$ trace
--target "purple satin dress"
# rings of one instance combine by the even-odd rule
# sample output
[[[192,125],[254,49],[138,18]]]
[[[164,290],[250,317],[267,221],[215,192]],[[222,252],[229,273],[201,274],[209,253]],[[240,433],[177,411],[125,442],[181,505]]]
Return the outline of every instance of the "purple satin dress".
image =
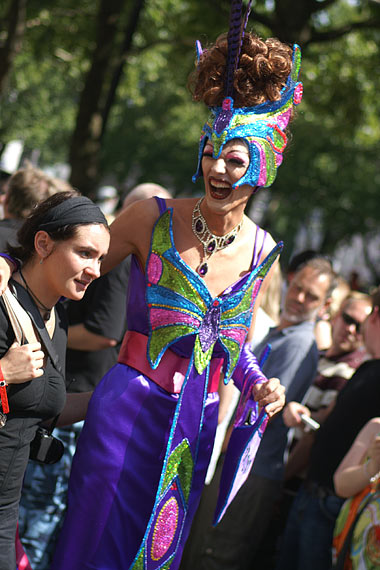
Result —
[[[193,516],[198,504],[212,450],[218,415],[218,392],[207,393],[208,367],[200,374],[192,362],[196,335],[186,334],[170,340],[170,349],[177,354],[190,359],[186,385],[192,388],[179,394],[169,393],[147,377],[128,365],[117,363],[105,376],[96,389],[90,403],[85,425],[80,437],[70,479],[67,513],[51,570],[68,570],[177,569]],[[155,305],[155,297],[163,294],[175,305],[179,300],[168,290],[164,290],[157,274],[157,263],[149,265],[149,257],[145,276],[134,257],[131,266],[128,297],[128,328],[153,338],[153,309],[147,308]],[[193,289],[195,284],[205,295],[203,280],[182,262],[175,248],[170,224],[168,237],[166,229],[155,228],[159,245],[169,239],[170,258],[168,264],[176,270],[176,278],[181,271]],[[248,284],[250,272],[225,291],[218,299],[226,302]],[[212,349],[212,357],[226,357],[226,349],[218,338]],[[255,249],[252,271],[256,265],[262,252]],[[165,492],[164,488],[171,471],[177,471]],[[153,240],[150,260],[157,248]],[[180,449],[184,450],[181,459],[176,459]],[[192,300],[200,306],[202,299]],[[166,327],[161,334],[166,334],[170,327]],[[184,512],[177,505],[185,505]]]

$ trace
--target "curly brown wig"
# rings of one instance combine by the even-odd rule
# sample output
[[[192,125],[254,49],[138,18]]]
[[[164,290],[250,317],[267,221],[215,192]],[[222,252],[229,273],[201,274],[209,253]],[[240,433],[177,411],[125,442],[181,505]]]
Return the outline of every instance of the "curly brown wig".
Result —
[[[274,38],[270,38],[265,41],[250,33],[246,33],[244,37],[239,64],[234,76],[234,107],[252,106],[269,100],[274,101],[280,99],[280,91],[285,84],[292,67],[292,48]],[[217,38],[215,44],[205,50],[201,56],[198,65],[189,82],[190,88],[196,101],[202,101],[209,106],[220,106],[225,96],[224,87],[228,47],[226,33]]]

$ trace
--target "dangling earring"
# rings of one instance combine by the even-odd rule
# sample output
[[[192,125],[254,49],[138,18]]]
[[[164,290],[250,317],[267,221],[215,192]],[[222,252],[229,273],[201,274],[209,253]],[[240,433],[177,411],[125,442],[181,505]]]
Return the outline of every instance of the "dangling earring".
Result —
[[[44,260],[44,258],[41,258],[40,260],[40,264],[42,264]]]

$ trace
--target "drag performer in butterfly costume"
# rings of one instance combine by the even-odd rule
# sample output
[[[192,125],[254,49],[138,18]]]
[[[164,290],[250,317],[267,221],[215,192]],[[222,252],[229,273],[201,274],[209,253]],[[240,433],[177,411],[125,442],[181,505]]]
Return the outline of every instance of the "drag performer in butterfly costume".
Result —
[[[295,105],[301,100],[301,86],[297,81],[300,63],[299,47],[290,48],[275,40],[264,42],[246,33],[242,40],[241,2],[234,2],[230,36],[218,38],[215,45],[204,51],[197,44],[198,60],[194,83],[194,97],[211,107],[211,115],[202,132],[196,177],[204,176],[205,194],[202,199],[150,200],[134,204],[117,218],[111,228],[111,249],[105,265],[107,269],[129,254],[133,253],[128,301],[128,329],[117,364],[104,378],[94,393],[74,461],[70,485],[68,511],[54,560],[52,570],[177,569],[193,515],[197,506],[212,448],[218,413],[218,385],[221,372],[226,382],[233,378],[244,394],[235,425],[249,424],[251,434],[247,441],[249,453],[231,453],[236,460],[226,477],[216,521],[220,518],[237,490],[246,470],[251,464],[268,416],[282,407],[283,393],[277,379],[265,380],[254,357],[244,346],[260,293],[261,284],[282,247],[244,215],[244,210],[253,190],[272,184],[286,144],[285,130]]]

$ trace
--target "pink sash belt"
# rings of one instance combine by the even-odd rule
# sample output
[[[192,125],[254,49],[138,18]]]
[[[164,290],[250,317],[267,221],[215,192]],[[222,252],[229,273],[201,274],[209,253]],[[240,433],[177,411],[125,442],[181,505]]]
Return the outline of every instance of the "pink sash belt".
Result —
[[[118,362],[129,366],[137,370],[149,378],[166,391],[170,393],[180,393],[189,365],[189,359],[181,357],[169,349],[165,351],[157,368],[153,370],[149,364],[146,356],[148,339],[146,335],[133,331],[127,331],[123,340],[118,358]],[[223,358],[212,358],[210,365],[208,392],[216,392],[218,389],[221,371],[223,362]]]

